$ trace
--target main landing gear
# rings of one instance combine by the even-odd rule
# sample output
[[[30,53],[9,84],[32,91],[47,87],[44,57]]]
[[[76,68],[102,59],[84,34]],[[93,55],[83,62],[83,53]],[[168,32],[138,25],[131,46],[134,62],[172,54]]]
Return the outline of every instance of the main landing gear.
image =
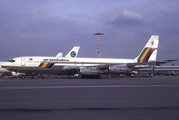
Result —
[[[101,76],[99,75],[82,75],[81,78],[84,79],[101,79]]]
[[[21,79],[25,79],[27,77],[25,75],[21,75]]]

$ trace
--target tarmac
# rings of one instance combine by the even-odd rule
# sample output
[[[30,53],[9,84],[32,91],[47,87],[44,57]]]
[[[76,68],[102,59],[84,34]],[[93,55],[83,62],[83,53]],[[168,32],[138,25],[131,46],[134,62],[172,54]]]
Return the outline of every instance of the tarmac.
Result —
[[[35,120],[40,119],[47,120],[51,119],[56,120],[56,119],[65,120],[129,120],[160,120],[158,119],[167,120],[174,120],[179,119],[179,77],[169,76],[156,76],[152,77],[121,78],[117,77],[113,78],[92,79],[58,78],[49,78],[43,79],[39,78],[33,79],[28,78],[22,81],[20,78],[0,78],[0,115],[2,120],[18,120],[22,119],[29,120]]]

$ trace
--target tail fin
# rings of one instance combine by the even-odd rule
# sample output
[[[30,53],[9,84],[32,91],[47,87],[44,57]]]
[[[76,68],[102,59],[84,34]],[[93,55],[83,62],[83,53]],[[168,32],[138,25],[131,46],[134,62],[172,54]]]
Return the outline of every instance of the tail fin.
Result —
[[[71,50],[65,57],[76,57],[80,48],[79,46],[74,46]]]
[[[158,35],[151,35],[150,39],[149,40],[141,52],[138,56],[139,57],[137,57],[134,59],[138,62],[145,62],[156,61],[157,51],[159,40],[158,41],[159,37]]]
[[[58,57],[62,57],[63,53],[59,53],[55,56]]]

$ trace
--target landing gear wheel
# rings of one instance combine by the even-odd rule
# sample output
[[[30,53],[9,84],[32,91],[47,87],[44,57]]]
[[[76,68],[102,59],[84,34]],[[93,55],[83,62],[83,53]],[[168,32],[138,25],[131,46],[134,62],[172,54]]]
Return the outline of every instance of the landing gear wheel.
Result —
[[[82,75],[81,78],[84,79],[101,79],[101,76],[99,75]]]
[[[22,75],[24,76],[21,76],[21,79],[25,79],[26,76]]]

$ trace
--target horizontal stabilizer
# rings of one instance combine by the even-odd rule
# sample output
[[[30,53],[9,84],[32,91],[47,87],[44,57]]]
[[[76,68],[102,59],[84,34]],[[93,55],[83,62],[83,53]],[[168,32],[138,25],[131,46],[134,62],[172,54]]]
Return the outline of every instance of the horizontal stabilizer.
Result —
[[[162,64],[171,62],[179,60],[177,59],[171,59],[171,60],[157,61],[147,62],[133,63],[128,63],[127,66],[129,67],[142,66],[153,66],[157,65],[158,66]]]

